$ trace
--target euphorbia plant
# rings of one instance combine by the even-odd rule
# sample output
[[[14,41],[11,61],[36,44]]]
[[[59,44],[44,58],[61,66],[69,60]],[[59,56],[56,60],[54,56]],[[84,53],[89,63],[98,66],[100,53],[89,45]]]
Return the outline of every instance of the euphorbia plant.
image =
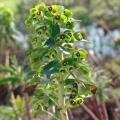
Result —
[[[30,15],[26,21],[26,25],[30,27],[34,33],[29,36],[32,42],[32,44],[33,48],[29,55],[31,59],[33,69],[36,73],[32,82],[33,83],[38,82],[38,85],[35,92],[35,98],[36,102],[35,103],[45,111],[47,111],[49,106],[54,106],[57,111],[55,118],[59,118],[61,120],[67,120],[67,109],[70,107],[78,106],[79,104],[83,103],[84,98],[89,94],[92,87],[91,83],[87,80],[88,78],[90,69],[89,68],[86,61],[87,53],[84,49],[80,48],[74,48],[73,45],[75,41],[82,41],[82,37],[79,31],[76,32],[74,29],[76,25],[77,20],[73,19],[73,16],[71,11],[67,9],[66,9],[62,6],[53,5],[51,6],[47,6],[43,3],[42,3],[30,9]],[[95,89],[91,91],[95,93],[96,89],[94,85],[93,89],[94,87]],[[84,88],[85,92],[81,92]]]

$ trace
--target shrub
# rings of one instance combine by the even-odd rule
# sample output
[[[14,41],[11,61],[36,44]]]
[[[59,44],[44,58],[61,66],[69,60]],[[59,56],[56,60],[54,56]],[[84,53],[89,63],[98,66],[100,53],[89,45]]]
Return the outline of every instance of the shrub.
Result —
[[[47,6],[43,3],[42,3],[30,9],[30,14],[27,20],[25,21],[26,25],[31,28],[33,32],[30,36],[30,40],[31,38],[33,48],[29,55],[32,63],[32,68],[36,73],[31,83],[36,83],[37,81],[38,85],[35,92],[34,103],[37,108],[42,108],[42,110],[47,111],[50,106],[55,106],[56,113],[54,117],[56,118],[60,118],[62,120],[66,120],[67,118],[66,111],[67,113],[67,108],[71,107],[75,107],[82,103],[83,103],[84,98],[90,94],[90,92],[91,88],[95,88],[95,87],[90,87],[93,86],[88,79],[88,78],[90,71],[89,67],[86,61],[87,53],[84,49],[80,48],[74,48],[73,45],[75,41],[82,41],[82,37],[80,32],[79,31],[75,32],[74,28],[76,25],[76,21],[78,21],[73,18],[72,12],[62,6],[53,5],[51,6]],[[94,91],[95,94],[96,88]]]

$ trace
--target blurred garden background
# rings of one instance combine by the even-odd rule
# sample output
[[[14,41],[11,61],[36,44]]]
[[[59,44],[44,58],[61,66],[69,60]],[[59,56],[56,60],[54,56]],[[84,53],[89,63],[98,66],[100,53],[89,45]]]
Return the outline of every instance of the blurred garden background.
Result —
[[[82,33],[83,39],[87,40],[86,44],[79,42],[74,43],[75,46],[80,47],[84,47],[88,52],[88,56],[87,60],[92,69],[91,78],[94,82],[97,88],[96,95],[91,96],[85,99],[83,104],[76,108],[72,108],[68,110],[69,119],[72,120],[120,120],[120,0],[0,0],[0,120],[53,120],[53,118],[48,114],[41,110],[36,111],[32,110],[33,102],[33,94],[35,90],[36,85],[32,85],[26,90],[26,86],[34,82],[31,80],[34,73],[31,69],[30,65],[31,63],[28,57],[28,55],[31,50],[31,41],[28,35],[32,31],[27,29],[25,25],[25,21],[29,14],[29,9],[34,6],[42,2],[46,3],[48,5],[56,4],[57,5],[62,5],[66,8],[70,9],[73,13],[75,19],[80,20],[74,30],[78,30]],[[28,118],[30,113],[32,117]],[[23,93],[24,90],[28,92]],[[84,92],[85,87],[82,91]]]

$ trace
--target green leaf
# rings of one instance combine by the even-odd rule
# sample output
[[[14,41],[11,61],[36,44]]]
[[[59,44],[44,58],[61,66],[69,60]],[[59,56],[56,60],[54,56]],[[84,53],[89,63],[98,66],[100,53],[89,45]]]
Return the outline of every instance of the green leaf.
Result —
[[[65,58],[63,61],[64,64],[65,62],[67,66],[68,65],[75,66],[75,64],[77,60],[76,58]]]
[[[90,70],[88,66],[89,65],[84,65],[86,64],[80,66],[80,71],[85,74],[89,74]]]
[[[68,29],[72,29],[77,25],[75,24],[77,23],[73,22],[68,21],[66,24],[66,28]]]
[[[111,84],[112,80],[113,79],[108,79],[104,81],[102,85],[102,88],[106,88]]]
[[[65,85],[72,85],[75,81],[75,79],[66,79],[64,82]]]
[[[44,11],[45,7],[45,5],[42,1],[42,3],[36,6],[35,8],[39,10],[40,11]]]
[[[50,75],[59,71],[60,65],[59,61],[57,60],[55,60],[49,63],[43,67],[43,73],[49,75]]]
[[[43,59],[44,55],[49,51],[49,48],[40,48],[36,49],[32,50],[32,51],[29,56],[30,56],[33,62],[38,62]]]
[[[85,85],[80,85],[79,89],[79,93],[81,93],[86,96],[90,95],[91,93],[90,89],[88,88],[90,88],[90,84],[83,84]]]
[[[74,16],[73,15],[71,11],[67,9],[64,10],[64,15],[69,18],[70,17]]]
[[[62,12],[64,10],[64,6],[52,5],[53,10],[55,13],[58,12]]]
[[[45,46],[46,45],[49,47],[51,47],[55,45],[54,39],[50,38],[45,42]]]
[[[65,15],[61,15],[61,19],[64,23],[67,22],[67,17]]]
[[[20,80],[16,77],[14,76],[10,76],[8,77],[0,78],[0,84],[8,84],[6,83],[10,82],[14,84],[19,83]]]
[[[36,87],[35,93],[37,96],[42,97],[45,95],[45,92],[43,88],[39,87],[37,89]]]
[[[83,39],[82,34],[81,35],[80,31],[78,31],[73,34],[76,40],[78,40],[78,41]]]
[[[80,49],[79,52],[80,52],[80,56],[82,59],[86,59],[87,55],[87,53],[84,49]]]
[[[32,17],[28,17],[25,21],[25,25],[30,27],[32,23]]]
[[[31,7],[30,12],[31,15],[36,13],[37,11],[37,9],[36,8],[32,8]]]
[[[8,72],[6,73],[10,72],[8,73],[13,73],[13,70],[8,66],[4,66],[0,67],[0,72]]]
[[[51,31],[51,35],[54,39],[59,33],[60,35],[60,29],[58,24],[57,23],[51,26],[53,27],[50,29],[52,29]]]

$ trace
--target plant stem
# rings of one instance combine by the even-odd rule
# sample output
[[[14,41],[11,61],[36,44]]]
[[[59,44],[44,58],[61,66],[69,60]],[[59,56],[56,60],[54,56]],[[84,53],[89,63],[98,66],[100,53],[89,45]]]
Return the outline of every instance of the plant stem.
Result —
[[[95,114],[84,104],[81,105],[81,106],[91,117],[95,120],[99,120]]]
[[[59,107],[58,105],[59,108],[58,108],[60,111],[60,120],[68,120],[67,109],[66,105],[65,104],[65,100],[64,87],[64,77],[62,76],[65,76],[61,73],[59,73],[58,84],[58,103]],[[64,57],[63,53],[61,53],[60,58],[62,61],[64,58]]]
[[[61,120],[64,120],[64,116],[62,111],[64,104],[64,100],[62,90],[63,89],[61,83],[60,82],[58,88],[59,88],[58,92],[59,98],[58,96],[58,101],[60,109]]]
[[[55,116],[51,113],[50,112],[45,110],[41,104],[42,111],[46,113],[50,116],[57,120],[59,120],[59,119],[55,117],[57,116]]]
[[[104,112],[105,120],[108,120],[108,118],[109,120],[108,115],[106,107],[106,105],[102,100],[102,103],[101,104]]]
[[[67,117],[67,108],[65,106],[65,101],[64,88],[63,82],[62,75],[60,75],[60,79],[58,87],[58,102],[60,109],[60,116],[61,120],[68,120]]]
[[[69,120],[74,120],[74,116],[73,115],[70,108],[68,110],[68,116]]]
[[[26,104],[26,112],[28,120],[32,120],[31,111],[30,110],[29,101],[29,97],[27,93],[25,93],[24,96]]]

